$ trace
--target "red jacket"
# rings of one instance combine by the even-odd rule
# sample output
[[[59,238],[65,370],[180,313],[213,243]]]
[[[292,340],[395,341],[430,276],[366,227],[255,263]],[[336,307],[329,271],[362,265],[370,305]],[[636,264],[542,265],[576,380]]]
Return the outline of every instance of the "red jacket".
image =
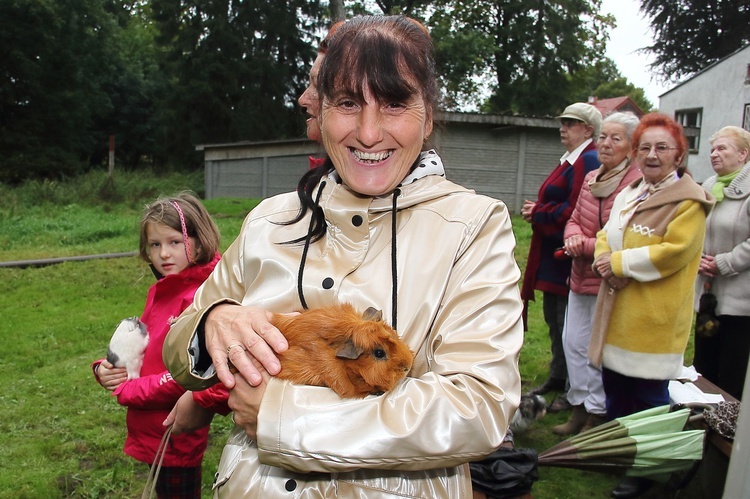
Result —
[[[572,267],[570,279],[570,290],[579,295],[598,295],[601,279],[594,274],[592,267],[597,233],[609,219],[610,213],[615,197],[626,187],[641,176],[640,169],[632,162],[617,188],[606,198],[595,197],[591,192],[589,181],[599,174],[599,169],[591,172],[585,177],[573,214],[565,226],[564,240],[574,235],[582,235],[586,238],[583,255],[572,260]]]
[[[172,320],[178,316],[192,303],[195,292],[210,274],[220,258],[218,252],[210,263],[190,267],[178,274],[163,277],[150,287],[141,320],[148,327],[149,341],[145,354],[140,378],[123,382],[113,393],[119,404],[128,407],[126,420],[128,433],[124,446],[124,452],[139,461],[152,464],[165,429],[162,423],[185,390],[173,380],[162,361],[162,348]],[[173,467],[194,467],[200,465],[206,448],[209,428],[206,427],[191,433],[171,436],[169,445],[162,466]],[[101,360],[94,363],[94,369]]]

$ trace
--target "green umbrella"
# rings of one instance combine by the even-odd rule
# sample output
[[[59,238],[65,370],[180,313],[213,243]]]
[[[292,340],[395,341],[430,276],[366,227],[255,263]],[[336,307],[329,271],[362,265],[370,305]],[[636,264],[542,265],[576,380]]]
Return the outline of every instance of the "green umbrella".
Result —
[[[616,419],[567,439],[539,454],[539,465],[576,468],[586,470],[624,474],[630,476],[656,476],[689,469],[702,458],[705,430],[683,430],[690,414],[689,408],[670,412],[669,406],[665,405]]]

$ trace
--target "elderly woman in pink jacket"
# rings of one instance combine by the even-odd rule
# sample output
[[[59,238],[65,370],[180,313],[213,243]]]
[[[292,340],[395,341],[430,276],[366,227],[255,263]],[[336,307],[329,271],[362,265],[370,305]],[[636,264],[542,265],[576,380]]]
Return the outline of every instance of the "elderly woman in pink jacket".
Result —
[[[605,397],[600,370],[588,362],[588,349],[597,295],[601,281],[592,270],[596,235],[608,220],[614,199],[621,190],[641,176],[638,167],[630,161],[632,135],[640,120],[633,114],[618,112],[609,115],[603,121],[597,145],[601,167],[586,176],[573,213],[566,225],[564,233],[564,255],[573,258],[567,311],[563,332],[563,346],[567,365],[569,384],[567,398],[572,407],[572,413],[568,421],[553,428],[554,433],[560,435],[571,435],[605,422]]]

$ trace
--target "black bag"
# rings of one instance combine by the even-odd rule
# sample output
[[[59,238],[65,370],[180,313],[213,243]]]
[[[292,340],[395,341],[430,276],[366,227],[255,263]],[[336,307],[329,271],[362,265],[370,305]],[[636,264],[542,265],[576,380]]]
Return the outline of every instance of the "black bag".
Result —
[[[513,498],[530,492],[534,482],[538,480],[538,459],[536,450],[530,449],[504,448],[502,447],[480,461],[470,463],[471,480],[473,489],[485,493],[487,497],[492,499]]]
[[[719,325],[719,321],[716,315],[717,299],[715,295],[710,292],[710,283],[707,282],[704,286],[704,291],[699,300],[699,307],[696,319],[695,332],[697,336],[706,338],[714,336],[718,331]]]

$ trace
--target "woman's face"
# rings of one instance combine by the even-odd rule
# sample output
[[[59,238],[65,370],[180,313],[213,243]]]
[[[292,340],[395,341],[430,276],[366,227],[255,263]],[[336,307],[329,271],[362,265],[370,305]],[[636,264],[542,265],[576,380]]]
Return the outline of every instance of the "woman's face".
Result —
[[[728,137],[721,137],[714,140],[711,146],[711,152],[710,156],[711,164],[715,172],[719,175],[726,175],[734,172],[742,168],[748,159],[748,149],[742,150],[738,149],[732,140]]]
[[[320,118],[323,144],[337,171],[346,185],[358,193],[370,196],[379,196],[391,192],[404,178],[417,158],[426,139],[432,131],[432,118],[428,115],[422,95],[414,95],[404,102],[377,102],[369,89],[365,85],[364,102],[358,102],[355,97],[341,93],[323,101],[322,112]]]
[[[661,180],[673,172],[677,169],[682,159],[679,149],[675,140],[667,128],[659,127],[650,127],[645,130],[641,136],[638,147],[637,160],[644,178],[648,182],[653,184]]]
[[[598,155],[605,172],[620,164],[628,155],[631,149],[631,143],[629,139],[624,125],[617,123],[608,122],[603,124],[597,143]]]
[[[571,152],[581,145],[585,141],[593,135],[593,128],[587,125],[583,121],[566,118],[562,118],[559,130],[561,138],[561,142],[568,152]]]
[[[306,121],[306,134],[309,139],[317,142],[321,141],[320,128],[317,117],[319,102],[319,96],[317,90],[317,79],[319,70],[324,57],[324,54],[318,54],[310,70],[309,77],[309,82],[308,86],[298,99],[299,105],[304,108],[308,117]]]

